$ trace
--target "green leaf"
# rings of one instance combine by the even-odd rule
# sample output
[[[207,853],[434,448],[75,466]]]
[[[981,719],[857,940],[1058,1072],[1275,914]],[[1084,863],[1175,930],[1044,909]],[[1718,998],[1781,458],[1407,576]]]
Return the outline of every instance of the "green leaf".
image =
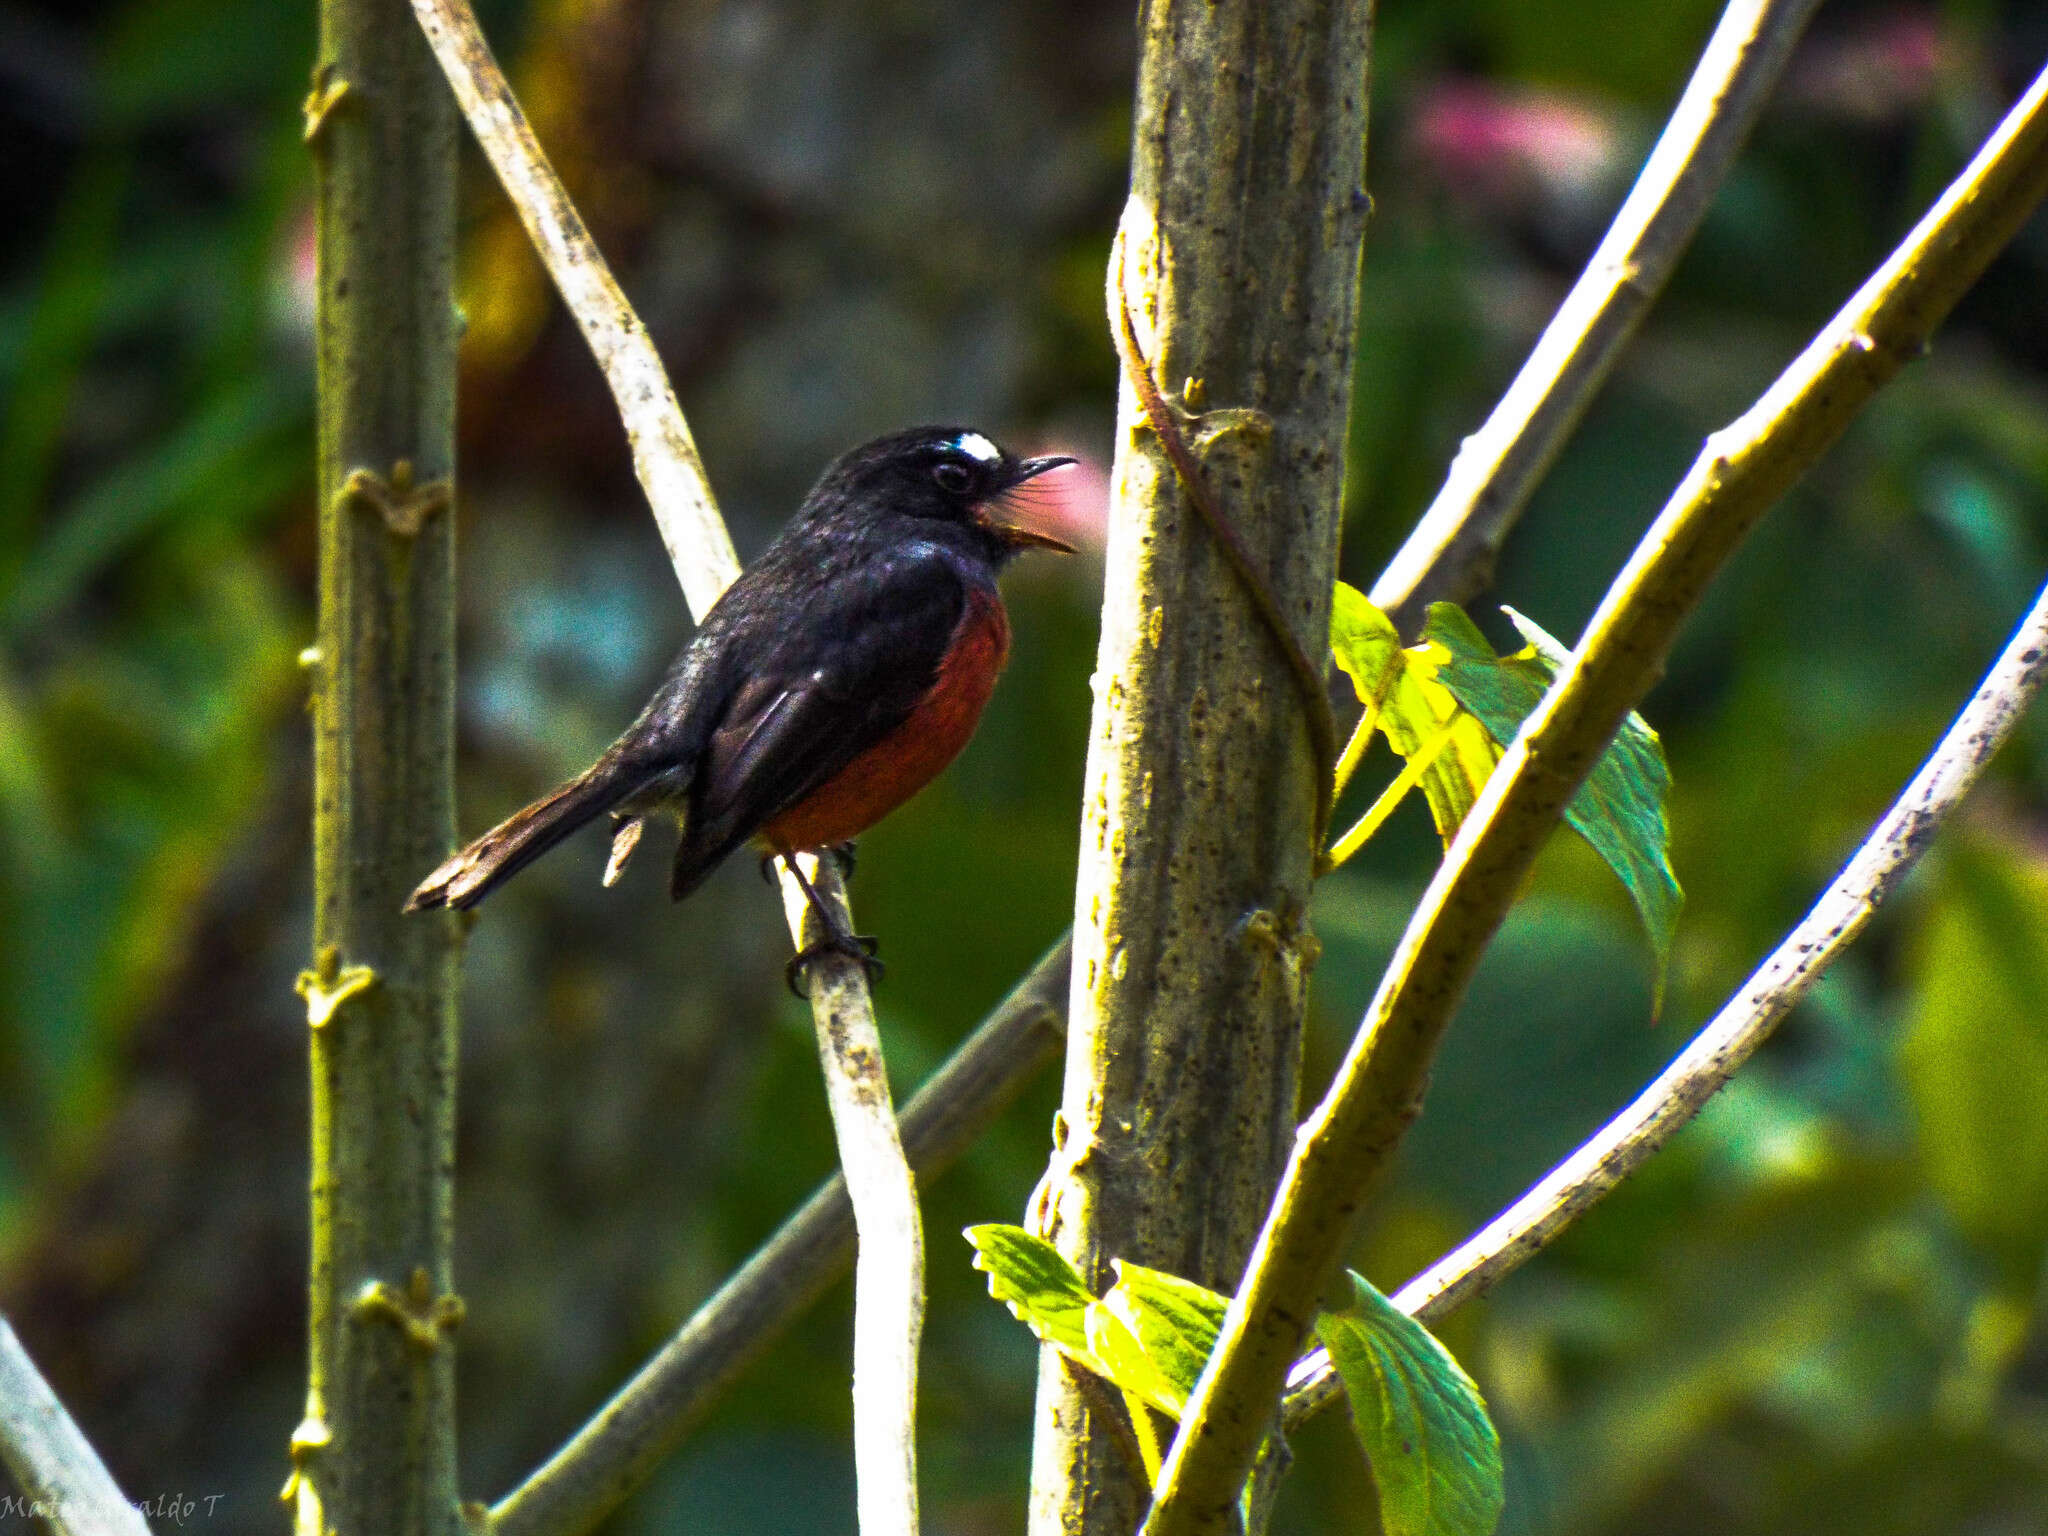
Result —
[[[1349,677],[1368,710],[1360,732],[1378,728],[1396,754],[1407,760],[1426,748],[1438,748],[1419,780],[1439,835],[1448,846],[1500,755],[1485,729],[1438,679],[1439,661],[1428,647],[1404,648],[1391,621],[1361,593],[1342,581],[1336,584],[1332,609],[1332,650],[1338,665]],[[1355,740],[1345,759],[1354,760],[1362,743]]]
[[[1112,1262],[1119,1279],[1088,1316],[1089,1342],[1110,1380],[1177,1420],[1216,1343],[1228,1298],[1188,1280],[1121,1260]]]
[[[1668,769],[1658,736],[1639,715],[1632,711],[1568,808],[1564,819],[1588,842],[1621,880],[1637,909],[1653,951],[1655,1006],[1661,1006],[1669,953],[1683,896],[1669,861]],[[1437,676],[1502,746],[1511,741],[1569,659],[1569,652],[1525,615],[1504,609],[1528,642],[1524,650],[1499,658],[1470,618],[1453,604],[1437,602],[1429,610],[1423,636],[1446,656]]]
[[[1390,669],[1401,665],[1402,642],[1390,619],[1360,591],[1341,580],[1335,584],[1331,614],[1331,646],[1337,664],[1351,680],[1361,700],[1369,703],[1383,694],[1382,681]]]
[[[1319,1316],[1316,1330],[1345,1386],[1356,1433],[1374,1470],[1386,1536],[1490,1536],[1505,1502],[1500,1443],[1477,1386],[1436,1339],[1362,1278],[1351,1272],[1352,1301],[1344,1310]]]
[[[1942,863],[1937,898],[1911,950],[1912,1017],[1900,1046],[1900,1068],[1916,1114],[1926,1178],[1961,1230],[1996,1262],[2007,1289],[2030,1295],[2037,1282],[2043,1244],[2048,1242],[2048,1021],[2048,872],[2036,857],[1974,837],[1958,840]]]
[[[976,1249],[975,1266],[989,1274],[991,1295],[1003,1302],[1045,1342],[1141,1401],[1177,1418],[1214,1346],[1228,1299],[1193,1282],[1135,1264],[1112,1261],[1118,1279],[1104,1298],[1095,1298],[1076,1269],[1046,1241],[1013,1225],[990,1224],[968,1228],[964,1234]]]
[[[1093,1358],[1089,1345],[1085,1315],[1097,1302],[1078,1271],[1051,1244],[1015,1225],[987,1224],[967,1228],[963,1234],[975,1249],[974,1266],[988,1274],[991,1296],[1003,1302],[1045,1342],[1087,1365]]]

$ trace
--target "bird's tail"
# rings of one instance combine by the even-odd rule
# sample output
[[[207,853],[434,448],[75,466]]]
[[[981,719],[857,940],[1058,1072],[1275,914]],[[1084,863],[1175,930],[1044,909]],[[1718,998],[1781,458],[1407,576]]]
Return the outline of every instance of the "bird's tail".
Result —
[[[417,887],[406,904],[406,912],[435,908],[468,909],[504,881],[586,824],[625,800],[640,783],[639,777],[618,762],[600,761],[592,769],[518,812],[448,858]]]

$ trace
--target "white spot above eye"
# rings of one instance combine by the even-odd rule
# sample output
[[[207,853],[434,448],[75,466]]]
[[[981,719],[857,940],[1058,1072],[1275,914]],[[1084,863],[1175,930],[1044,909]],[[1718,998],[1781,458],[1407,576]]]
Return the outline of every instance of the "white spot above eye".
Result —
[[[988,438],[979,432],[965,432],[956,437],[951,444],[953,448],[986,464],[991,464],[1001,461],[1001,450]]]

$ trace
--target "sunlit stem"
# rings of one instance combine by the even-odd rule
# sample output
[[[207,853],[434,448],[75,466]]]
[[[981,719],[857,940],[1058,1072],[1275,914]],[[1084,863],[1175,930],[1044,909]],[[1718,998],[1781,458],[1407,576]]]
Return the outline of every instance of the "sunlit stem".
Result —
[[[1340,796],[1369,748],[1379,715],[1378,702],[1369,701],[1364,712],[1335,767],[1332,800]]]
[[[1143,1463],[1148,1486],[1156,1485],[1164,1457],[1164,1448],[1161,1443],[1157,1427],[1146,1401],[1135,1393],[1125,1390],[1123,1396],[1132,1422]]]
[[[1445,722],[1409,759],[1403,769],[1359,820],[1331,849],[1328,858],[1330,866],[1341,865],[1372,837],[1448,744],[1457,721],[1455,716]],[[1339,784],[1343,783],[1343,771],[1340,765]],[[1348,748],[1345,757],[1352,756]]]

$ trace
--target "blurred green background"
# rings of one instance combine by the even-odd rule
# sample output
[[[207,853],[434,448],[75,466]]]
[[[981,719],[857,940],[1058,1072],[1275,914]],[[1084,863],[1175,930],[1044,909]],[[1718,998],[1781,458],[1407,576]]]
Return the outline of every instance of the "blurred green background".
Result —
[[[8,0],[0,17],[0,1089],[0,1302],[133,1495],[217,1495],[210,1528],[272,1532],[303,1369],[304,1018],[290,985],[307,952],[308,738],[294,656],[312,635],[308,174],[298,110],[313,52],[311,8],[262,0]],[[1554,1250],[1443,1329],[1487,1391],[1508,1444],[1510,1533],[2019,1533],[2048,1529],[2048,1343],[2040,1310],[2048,1184],[2048,715],[2035,720],[1893,910],[1682,1141]],[[744,553],[757,548],[832,452],[913,419],[964,419],[1026,446],[1106,453],[1113,372],[1100,318],[1101,266],[1124,187],[1132,17],[1095,0],[501,0],[484,15],[550,148],[662,345]],[[1517,1193],[1648,1079],[1806,906],[1962,701],[2048,566],[2048,226],[2035,222],[1939,340],[1757,534],[1693,624],[1647,712],[1671,751],[1676,865],[1689,893],[1664,1020],[1650,1024],[1646,960],[1619,887],[1575,845],[1548,855],[1475,988],[1356,1263],[1389,1290]],[[484,912],[467,964],[460,1185],[464,1487],[494,1497],[561,1440],[830,1167],[829,1126],[772,896],[742,860],[680,910],[661,899],[658,859],[604,893],[596,837],[537,865]],[[1372,192],[1344,569],[1367,585],[1521,358],[1625,190],[1717,10],[1706,0],[1386,0],[1376,61]],[[2048,53],[2048,14],[2019,0],[1870,4],[1827,4],[1687,262],[1507,551],[1496,594],[1569,638],[1703,436],[1741,409],[1920,212]],[[465,198],[462,544],[462,827],[475,831],[582,764],[627,719],[687,626],[598,377],[473,158]],[[1099,566],[1027,563],[1012,581],[1016,658],[980,738],[946,779],[864,842],[855,898],[892,962],[882,1004],[900,1089],[912,1087],[1067,923]],[[982,1294],[957,1228],[1018,1215],[1046,1154],[1050,1079],[928,1196],[934,1302],[925,1355],[926,1506],[936,1534],[1021,1530],[1034,1362],[1025,1331]],[[851,1529],[844,1288],[760,1366],[610,1529],[636,1533]],[[1332,1066],[1437,850],[1416,806],[1322,892],[1311,1086]],[[1366,1530],[1371,1486],[1350,1438],[1330,1419],[1305,1434],[1281,1530]]]

